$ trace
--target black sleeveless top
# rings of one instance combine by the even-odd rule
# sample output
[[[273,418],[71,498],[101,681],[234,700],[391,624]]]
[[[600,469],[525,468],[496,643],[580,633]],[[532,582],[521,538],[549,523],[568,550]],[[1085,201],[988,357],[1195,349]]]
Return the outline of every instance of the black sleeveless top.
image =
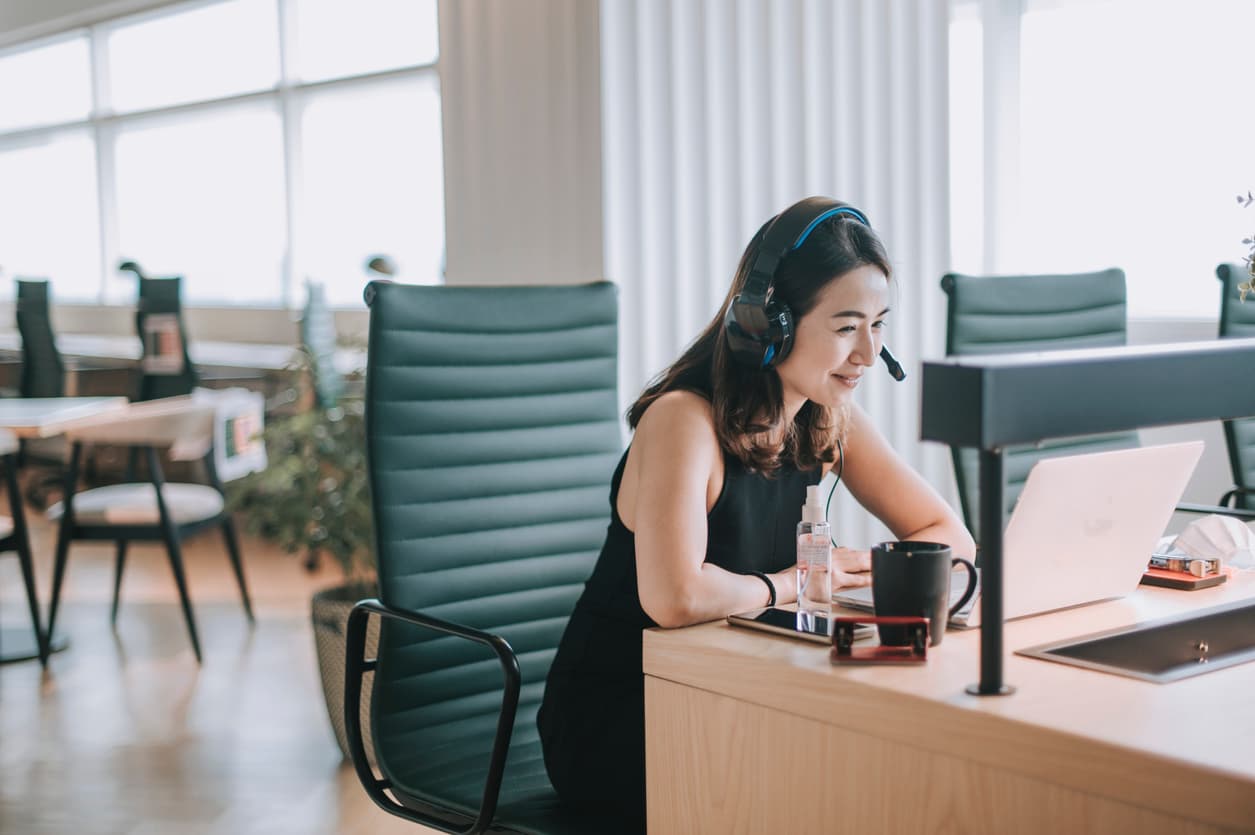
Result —
[[[637,584],[634,533],[627,529],[617,511],[617,499],[627,457],[625,452],[614,474],[610,492],[611,520],[600,556],[569,621],[551,668],[538,720],[546,765],[552,782],[564,802],[598,805],[631,816],[644,814],[644,700],[642,658],[642,630],[658,625],[642,609]],[[738,574],[781,571],[796,563],[795,537],[807,486],[820,481],[820,467],[804,472],[786,462],[771,476],[747,471],[739,459],[725,454],[723,488],[708,516],[707,562]]]

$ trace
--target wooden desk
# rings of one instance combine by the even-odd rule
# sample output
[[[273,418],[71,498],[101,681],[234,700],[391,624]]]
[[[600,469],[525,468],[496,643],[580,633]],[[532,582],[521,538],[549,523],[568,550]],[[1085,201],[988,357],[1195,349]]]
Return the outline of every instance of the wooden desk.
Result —
[[[963,687],[978,679],[978,631],[949,632],[922,667],[833,667],[825,648],[714,623],[678,630],[649,630],[644,637],[649,832],[1062,833],[1255,832],[1255,662],[1162,685],[1009,654],[1013,650],[1255,596],[1255,572],[1247,571],[1219,587],[1193,592],[1143,588],[1123,599],[1006,624],[1006,681],[1019,689],[1012,697],[969,697]]]
[[[265,343],[244,343],[191,340],[188,347],[190,359],[198,368],[245,369],[274,373],[286,371],[296,357],[296,347],[292,345]],[[78,334],[61,334],[56,337],[57,348],[63,356],[113,364],[134,365],[140,358],[140,345],[137,337]],[[358,372],[365,367],[365,350],[341,348],[334,353],[337,370],[346,375]],[[0,332],[0,351],[21,354],[21,337],[14,331]]]
[[[100,415],[125,408],[128,402],[126,397],[66,397],[62,398],[0,398],[0,429],[6,429],[20,438],[45,438],[57,436],[71,426],[78,426]]]

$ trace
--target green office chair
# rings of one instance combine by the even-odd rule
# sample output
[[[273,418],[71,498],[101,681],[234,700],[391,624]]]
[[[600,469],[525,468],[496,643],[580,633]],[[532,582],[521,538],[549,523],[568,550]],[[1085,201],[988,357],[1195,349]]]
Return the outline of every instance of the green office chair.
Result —
[[[367,442],[381,599],[358,603],[349,620],[345,711],[349,748],[359,777],[374,802],[393,814],[446,832],[601,833],[615,831],[616,821],[587,819],[560,804],[545,772],[535,717],[558,642],[603,542],[609,518],[608,486],[622,449],[616,393],[617,319],[616,289],[609,283],[556,287],[431,287],[374,281],[365,290],[370,319],[367,377]],[[361,729],[362,677],[373,670],[370,725],[382,779],[375,776],[367,760]],[[372,614],[383,618],[378,659],[363,660],[367,621]]]
[[[1110,269],[1098,272],[1054,275],[1013,275],[975,276],[951,273],[942,277],[941,286],[948,298],[946,338],[946,354],[954,356],[1117,346],[1126,344],[1127,324],[1125,275],[1120,269]],[[1050,441],[1038,445],[1008,448],[1004,457],[1004,523],[1015,504],[1032,467],[1041,458],[1127,448],[1139,445],[1138,434],[1133,431]],[[970,531],[979,536],[979,458],[977,450],[952,447],[952,457],[964,519]],[[1086,404],[1077,402],[1077,409],[1084,409]]]
[[[1235,486],[1221,497],[1218,504],[1255,511],[1255,418],[1223,421],[1228,454]],[[1251,280],[1252,276],[1244,265],[1222,264],[1217,267],[1216,272],[1222,286],[1219,325],[1219,337],[1255,337],[1255,297],[1242,303],[1237,285]]]

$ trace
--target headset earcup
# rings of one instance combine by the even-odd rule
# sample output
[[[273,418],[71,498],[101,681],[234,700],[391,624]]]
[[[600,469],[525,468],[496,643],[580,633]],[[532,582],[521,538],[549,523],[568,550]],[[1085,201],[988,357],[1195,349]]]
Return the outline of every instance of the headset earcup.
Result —
[[[792,350],[794,330],[794,319],[790,308],[782,302],[773,300],[768,303],[766,310],[770,325],[769,333],[771,342],[765,347],[764,357],[761,367],[775,367],[785,359]]]

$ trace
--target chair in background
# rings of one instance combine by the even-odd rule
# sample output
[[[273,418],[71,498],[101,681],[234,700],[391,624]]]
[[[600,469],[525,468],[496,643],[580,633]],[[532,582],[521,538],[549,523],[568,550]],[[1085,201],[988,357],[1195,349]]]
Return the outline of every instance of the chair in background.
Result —
[[[33,398],[61,397],[76,394],[75,386],[69,385],[75,378],[57,346],[51,320],[48,280],[18,278],[16,282],[15,318],[21,341],[21,367],[18,392],[22,397]],[[36,472],[26,479],[26,499],[37,508],[45,508],[51,496],[61,489],[69,448],[63,438],[22,439],[18,454],[18,466],[36,465]]]
[[[116,623],[123,572],[130,541],[163,541],[173,572],[192,645],[198,663],[202,654],[186,582],[180,543],[186,536],[212,526],[221,530],[250,624],[253,618],[235,527],[225,507],[221,477],[235,478],[265,465],[264,453],[259,460],[253,455],[259,443],[252,440],[261,427],[261,397],[252,393],[227,391],[133,403],[128,408],[84,423],[64,433],[72,445],[63,501],[49,509],[49,517],[59,521],[48,628],[49,635],[55,622],[70,545],[75,541],[110,541],[117,544],[111,620]],[[137,455],[131,454],[125,483],[78,491],[78,470],[85,446],[99,443],[124,446],[144,456],[148,480],[137,481]],[[166,483],[158,450],[167,450],[171,461],[203,460],[209,483]],[[248,402],[248,429],[242,432],[232,423],[239,419],[238,404]],[[224,455],[230,445],[233,455]]]
[[[1223,421],[1224,430],[1234,486],[1219,499],[1218,504],[1255,511],[1255,417],[1234,420]],[[1255,297],[1246,303],[1241,302],[1238,285],[1253,279],[1246,266],[1235,264],[1220,264],[1215,271],[1221,283],[1221,300],[1219,320],[1219,338],[1255,337]]]
[[[190,358],[187,335],[181,307],[180,291],[181,277],[149,278],[140,276],[138,280],[138,301],[136,315],[137,332],[141,341],[140,379],[136,399],[142,401],[190,394],[199,382],[199,375]]]
[[[942,277],[941,286],[947,297],[946,353],[954,356],[1117,346],[1127,344],[1126,286],[1124,273],[1117,268],[1096,272],[1072,274],[975,276],[951,273]],[[1004,522],[1018,499],[1031,468],[1041,458],[1135,447],[1139,444],[1138,434],[1133,431],[1049,441],[1038,445],[1007,448],[1004,458]],[[979,457],[976,449],[950,448],[965,522],[973,534],[979,536]]]
[[[367,379],[367,439],[380,599],[360,602],[349,619],[346,694],[348,744],[360,779],[374,802],[395,815],[445,831],[610,832],[615,821],[585,820],[559,803],[543,764],[535,717],[558,642],[599,551],[609,518],[608,485],[622,448],[616,392],[617,306],[613,284],[554,287],[441,287],[372,282],[365,292],[371,310]],[[374,747],[382,778],[376,777],[367,759],[361,732],[362,678],[374,671],[370,705]],[[363,659],[367,621],[372,614],[383,618],[377,659]]]
[[[17,279],[15,311],[16,322],[21,340],[22,365],[20,375],[19,390],[22,397],[60,397],[66,395],[66,363],[57,347],[52,327],[47,280]]]

